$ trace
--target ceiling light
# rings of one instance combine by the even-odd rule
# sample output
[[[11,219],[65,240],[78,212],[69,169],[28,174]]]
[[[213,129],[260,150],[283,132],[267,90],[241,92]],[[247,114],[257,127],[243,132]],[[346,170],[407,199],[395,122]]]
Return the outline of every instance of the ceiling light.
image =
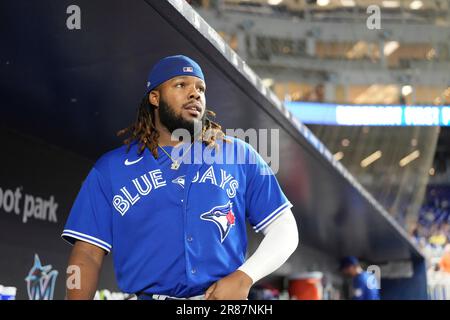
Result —
[[[379,150],[378,150],[361,161],[360,165],[364,168],[368,166],[382,157],[382,152]]]
[[[341,145],[344,147],[348,147],[350,144],[350,143],[349,139],[344,139],[341,141]]]
[[[406,86],[403,86],[401,91],[403,96],[407,96],[413,92],[413,90],[412,86],[408,85],[404,85]]]
[[[268,4],[271,5],[278,5],[284,0],[268,0]]]
[[[269,87],[273,85],[274,84],[274,80],[271,78],[266,78],[262,80],[262,82],[265,87]]]
[[[356,5],[354,0],[341,0],[341,2],[342,6],[347,7],[354,7]]]
[[[426,57],[428,60],[432,60],[436,55],[436,50],[433,48],[431,48],[426,55]]]
[[[372,85],[355,98],[353,100],[353,104],[377,104],[382,103],[387,104],[391,104],[397,101],[398,97],[400,93],[400,88],[395,85]]]
[[[406,156],[400,160],[399,164],[402,168],[403,167],[407,165],[411,162],[420,157],[420,152],[419,150],[415,150],[415,151]]]
[[[439,97],[438,97],[434,100],[434,104],[437,105],[443,104],[442,103],[442,99]]]
[[[447,97],[449,97],[450,95],[450,87],[449,87],[444,91],[444,95]]]
[[[395,41],[390,41],[386,43],[385,42],[384,49],[384,55],[387,56],[391,55],[394,51],[398,49],[399,45],[399,42]]]
[[[352,59],[363,57],[367,52],[368,48],[368,46],[367,42],[363,41],[359,41],[346,53],[347,58]]]
[[[382,1],[382,3],[383,7],[388,8],[396,8],[400,7],[400,5],[399,1],[391,0],[386,0]]]
[[[419,0],[414,0],[416,1],[411,2],[410,7],[410,9],[414,10],[418,10],[419,9],[423,6],[423,2]]]
[[[335,154],[333,156],[336,161],[341,161],[339,160],[343,159],[344,155],[344,153],[340,151]]]
[[[317,5],[320,6],[325,6],[329,5],[330,1],[331,0],[317,0]]]

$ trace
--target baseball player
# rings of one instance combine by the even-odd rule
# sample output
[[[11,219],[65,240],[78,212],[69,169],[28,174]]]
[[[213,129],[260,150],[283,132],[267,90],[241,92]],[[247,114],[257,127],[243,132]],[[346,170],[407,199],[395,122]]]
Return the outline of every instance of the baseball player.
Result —
[[[298,245],[298,234],[296,222],[291,210],[292,205],[282,191],[271,169],[250,145],[239,139],[225,136],[220,125],[211,120],[213,113],[205,108],[206,85],[203,73],[199,65],[189,57],[178,55],[166,57],[155,64],[149,75],[146,94],[139,108],[136,122],[118,134],[128,136],[123,146],[104,154],[94,165],[84,182],[74,203],[62,234],[63,239],[74,245],[69,260],[69,266],[77,266],[81,272],[80,287],[67,287],[67,299],[90,299],[94,297],[104,256],[112,252],[118,285],[123,292],[136,294],[139,299],[247,299],[252,284],[276,270],[286,261]],[[264,237],[254,254],[246,259],[247,242],[246,221],[250,223],[255,231],[264,233]],[[181,138],[174,133],[180,131],[190,134]]]
[[[350,296],[352,300],[380,300],[380,292],[379,285],[375,277],[366,271],[363,270],[357,258],[353,256],[347,256],[342,259],[340,263],[340,269],[344,276],[348,277],[352,279]]]

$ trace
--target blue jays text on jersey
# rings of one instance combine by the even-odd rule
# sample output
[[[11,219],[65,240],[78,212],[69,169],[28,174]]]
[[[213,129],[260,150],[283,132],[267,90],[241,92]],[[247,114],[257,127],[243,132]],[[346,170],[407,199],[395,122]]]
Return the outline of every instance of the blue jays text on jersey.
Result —
[[[132,187],[123,186],[118,194],[114,195],[112,203],[115,209],[122,215],[123,215],[143,197],[149,195],[154,190],[167,186],[167,181],[162,177],[162,173],[160,169],[155,169],[136,178],[132,179],[132,183],[127,183]],[[197,172],[191,183],[210,183],[223,189],[227,194],[229,198],[234,198],[236,195],[236,191],[239,184],[237,180],[233,176],[221,168],[219,172],[215,173],[213,166],[209,166],[201,176],[199,172]],[[182,188],[184,188],[185,182],[185,174],[172,180],[172,183],[176,183]],[[217,174],[219,178],[215,178]]]
[[[244,263],[247,245],[246,220],[257,233],[268,225],[281,213],[292,206],[282,191],[274,175],[260,172],[270,172],[270,168],[252,147],[241,140],[228,137],[237,154],[244,154],[246,158],[257,159],[252,163],[206,163],[199,161],[189,164],[182,164],[178,170],[171,170],[172,159],[160,151],[157,160],[147,148],[141,155],[137,155],[137,144],[133,144],[127,154],[127,145],[107,153],[98,160],[87,176],[73,205],[62,236],[66,240],[73,244],[76,240],[88,242],[109,252],[113,250],[114,266],[119,287],[124,292],[131,293],[142,292],[180,297],[199,296],[214,282],[233,272]],[[229,149],[219,147],[214,153],[223,153]],[[196,142],[202,151],[209,147]],[[195,148],[191,148],[191,157],[196,158]],[[165,146],[165,150],[169,152],[173,147]]]

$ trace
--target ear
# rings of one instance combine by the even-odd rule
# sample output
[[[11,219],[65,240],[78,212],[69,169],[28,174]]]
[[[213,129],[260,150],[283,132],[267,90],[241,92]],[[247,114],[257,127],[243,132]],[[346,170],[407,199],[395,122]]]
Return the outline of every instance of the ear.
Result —
[[[155,106],[158,107],[159,107],[160,93],[160,92],[156,90],[151,90],[148,96],[150,104]]]

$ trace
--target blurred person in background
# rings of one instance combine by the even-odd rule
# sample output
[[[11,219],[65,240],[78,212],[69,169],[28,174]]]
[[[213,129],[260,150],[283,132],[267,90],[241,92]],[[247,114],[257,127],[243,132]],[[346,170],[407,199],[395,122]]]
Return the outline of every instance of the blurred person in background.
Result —
[[[428,240],[430,244],[436,247],[443,247],[446,245],[447,241],[447,237],[443,228],[436,226],[434,229],[433,233]]]
[[[352,256],[349,256],[342,259],[340,265],[340,270],[344,276],[348,277],[352,279],[352,289],[350,293],[351,300],[380,300],[379,285],[376,278],[371,274],[363,270],[357,258]]]
[[[450,244],[447,244],[445,247],[444,251],[439,263],[439,267],[440,271],[447,273],[447,275],[450,275]]]

